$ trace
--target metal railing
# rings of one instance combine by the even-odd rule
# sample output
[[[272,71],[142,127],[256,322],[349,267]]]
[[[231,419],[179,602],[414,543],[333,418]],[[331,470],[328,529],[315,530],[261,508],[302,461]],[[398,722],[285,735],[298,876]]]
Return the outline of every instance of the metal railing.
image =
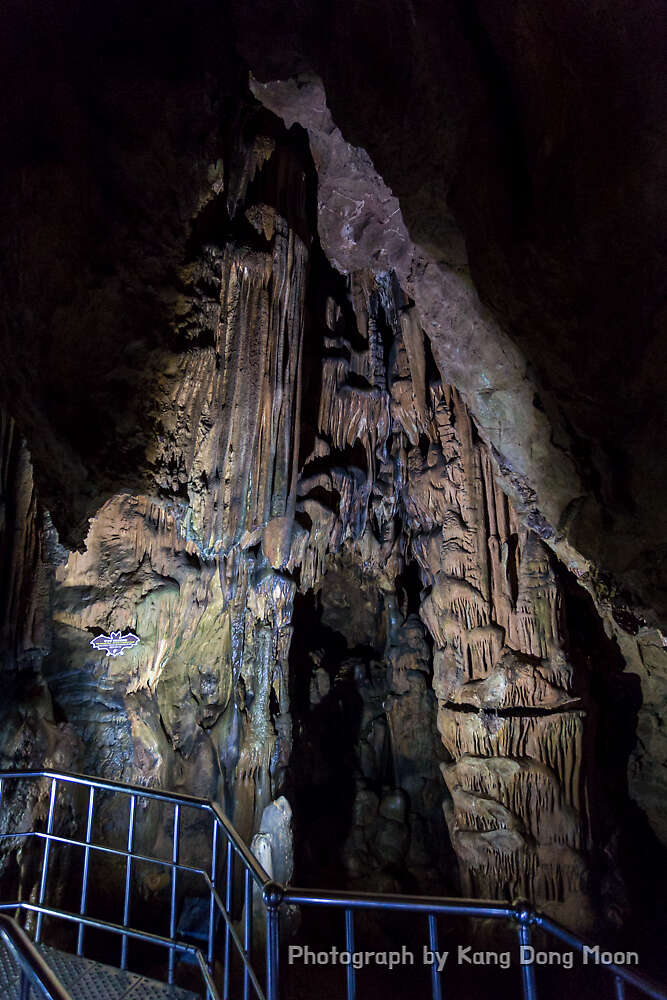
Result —
[[[501,921],[515,925],[519,947],[531,947],[532,928],[538,928],[550,936],[582,953],[586,950],[594,954],[597,946],[567,930],[541,913],[533,910],[523,900],[512,904],[481,900],[354,892],[300,890],[289,887],[282,890],[281,903],[291,905],[333,908],[344,911],[346,951],[353,955],[355,948],[354,916],[357,911],[403,912],[426,918],[425,930],[431,952],[439,952],[437,916],[444,915]],[[601,969],[609,978],[612,991],[609,995],[617,1000],[626,1000],[626,985],[655,1000],[667,1000],[667,992],[655,982],[612,961],[604,964]],[[538,995],[534,963],[521,964],[522,992],[524,1000],[537,1000]],[[431,966],[431,1000],[442,1000],[444,975],[434,962]],[[356,969],[351,962],[345,966],[347,1000],[356,1000]]]
[[[129,939],[167,949],[167,982],[174,983],[176,954],[193,956],[199,968],[207,1000],[230,1000],[234,955],[239,981],[233,988],[247,1000],[252,996],[262,1000],[278,1000],[280,991],[280,918],[287,908],[326,908],[344,914],[345,951],[351,956],[355,953],[355,914],[360,911],[401,912],[425,919],[424,930],[430,952],[438,952],[438,916],[496,920],[515,927],[518,946],[530,947],[534,928],[581,953],[595,950],[594,946],[523,903],[356,892],[308,890],[284,886],[272,881],[217,805],[191,796],[50,770],[0,773],[0,820],[10,784],[22,781],[48,781],[48,804],[44,831],[33,829],[0,833],[0,842],[32,838],[43,843],[37,902],[15,901],[0,902],[0,909],[35,913],[35,939],[39,943],[46,917],[77,925],[76,953],[83,956],[85,929],[91,928],[121,937],[120,968],[127,968]],[[169,870],[169,935],[161,935],[131,926],[133,869],[139,862],[164,866]],[[88,915],[88,895],[91,857],[95,853],[120,858],[124,866],[123,915],[121,924]],[[78,913],[46,904],[52,845],[59,844],[83,850],[83,858]],[[186,875],[200,880],[209,903],[205,956],[200,948],[177,937],[178,879]],[[170,858],[162,858],[137,851],[137,803],[152,800],[172,808]],[[92,840],[97,797],[107,793],[129,797],[129,806],[125,848],[115,848]],[[60,787],[88,789],[84,840],[55,834],[57,798]],[[185,813],[191,812],[210,823],[211,862],[208,868],[181,863],[180,838]],[[626,1000],[626,986],[656,1000],[667,1000],[667,992],[650,980],[613,961],[604,964],[601,971],[608,975],[614,1000]],[[520,964],[523,1000],[538,1000],[534,963]],[[346,1000],[357,1000],[357,968],[349,959],[344,968]],[[432,1000],[443,1000],[443,974],[433,962],[429,981]],[[254,955],[254,904],[262,917],[264,942]],[[223,919],[222,941],[216,931],[216,914]],[[222,954],[221,968],[215,964],[218,951]]]
[[[17,964],[20,976],[19,991],[20,1000],[29,1000],[30,989],[32,985],[45,1000],[71,1000],[70,994],[65,989],[28,936],[17,922],[4,914],[0,914],[0,937]]]
[[[21,911],[35,914],[35,942],[40,943],[45,917],[77,925],[76,954],[84,954],[84,936],[87,928],[108,932],[120,938],[119,968],[126,969],[128,960],[128,941],[134,940],[161,947],[167,951],[167,982],[174,983],[176,956],[191,955],[199,969],[207,1000],[220,1000],[221,995],[214,979],[217,915],[223,920],[223,949],[222,996],[229,996],[232,955],[237,955],[242,965],[242,993],[244,1000],[268,1000],[253,964],[253,905],[258,896],[261,901],[272,882],[216,804],[191,796],[51,770],[0,773],[0,819],[11,784],[26,781],[49,781],[48,804],[44,830],[30,829],[0,833],[0,842],[35,840],[43,843],[37,901],[2,901],[0,911]],[[157,934],[131,925],[133,872],[137,863],[162,866],[169,870],[169,935]],[[124,866],[123,911],[121,923],[90,916],[88,909],[90,862],[95,855],[119,858]],[[78,912],[48,905],[47,898],[52,850],[58,844],[83,850],[83,857]],[[198,879],[209,902],[205,955],[197,946],[177,938],[178,878],[185,875]],[[137,851],[137,803],[141,801],[156,801],[172,809],[171,851],[168,859]],[[92,836],[97,799],[106,793],[128,797],[129,803],[125,848],[116,848],[94,841]],[[210,866],[206,868],[180,863],[180,838],[183,816],[194,813],[208,822],[211,848]],[[59,791],[64,787],[87,789],[85,835],[83,840],[56,833],[56,811]],[[234,925],[233,914],[235,879],[239,865],[242,871],[243,893],[242,940]],[[267,906],[265,915],[267,942],[270,935],[269,929],[276,918]],[[224,876],[220,879],[220,869],[223,864]]]

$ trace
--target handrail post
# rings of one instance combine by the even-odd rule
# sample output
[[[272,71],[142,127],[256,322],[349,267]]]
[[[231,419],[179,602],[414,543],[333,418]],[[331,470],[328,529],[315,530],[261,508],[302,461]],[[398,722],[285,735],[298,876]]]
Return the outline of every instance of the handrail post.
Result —
[[[127,852],[126,863],[123,920],[123,926],[128,928],[129,922],[131,889],[132,869],[132,861],[134,845],[136,795],[132,794],[130,797],[130,805],[128,823]],[[121,961],[120,968],[124,970],[127,968],[128,938],[127,935],[123,935],[121,945]]]
[[[86,829],[86,845],[84,853],[84,862],[82,880],[82,885],[80,903],[80,915],[84,916],[86,912],[89,869],[90,853],[90,848],[94,807],[95,789],[92,785],[89,790],[88,809]],[[77,940],[77,956],[83,956],[84,925],[82,921],[79,925]]]
[[[245,868],[244,881],[244,931],[243,946],[247,962],[250,962],[252,953],[252,927],[253,905],[253,895],[250,869]],[[245,961],[243,964],[243,1000],[249,1000],[249,977],[248,966]]]
[[[437,921],[435,913],[429,913],[428,918],[429,945],[433,958],[431,966],[431,978],[432,1000],[442,1000],[442,995],[441,974],[438,969],[437,954],[439,951]]]
[[[345,910],[345,946],[348,953],[348,962],[346,968],[346,982],[347,1000],[356,1000],[356,970],[354,964],[355,939],[354,936],[354,914],[353,910],[349,908]]]
[[[534,914],[527,902],[519,900],[515,902],[514,906],[517,920],[519,925],[518,930],[519,943],[521,948],[530,946],[531,940],[530,926],[534,921]],[[537,1000],[537,996],[534,967],[532,963],[521,963],[521,969],[523,994],[524,1000]]]
[[[229,1000],[230,976],[230,927],[232,903],[233,861],[233,856],[232,841],[228,838],[226,849],[226,868],[225,907],[228,919],[225,923],[224,966],[223,1000]]]
[[[170,938],[173,943],[176,938],[176,912],[177,890],[177,868],[179,857],[179,839],[180,805],[175,802],[174,809],[172,844],[171,883],[170,914]],[[169,950],[168,983],[173,986],[175,965],[175,951],[172,945]]]
[[[216,887],[217,871],[218,835],[218,822],[215,816],[213,816],[212,823],[212,848],[211,871],[211,886],[209,908],[208,942],[207,961],[209,972],[213,973],[214,967],[214,948],[215,926],[215,900],[214,891]]]
[[[269,882],[264,886],[263,897],[266,909],[266,1000],[278,1000],[279,994],[279,912],[284,892],[283,886],[277,883]]]
[[[44,903],[46,893],[47,875],[51,843],[50,836],[53,831],[53,825],[57,787],[57,778],[52,778],[51,782],[47,823],[46,833],[47,837],[44,848],[42,862],[42,868],[38,901],[41,907]],[[36,943],[39,943],[41,935],[43,916],[41,912],[37,915],[35,938]]]

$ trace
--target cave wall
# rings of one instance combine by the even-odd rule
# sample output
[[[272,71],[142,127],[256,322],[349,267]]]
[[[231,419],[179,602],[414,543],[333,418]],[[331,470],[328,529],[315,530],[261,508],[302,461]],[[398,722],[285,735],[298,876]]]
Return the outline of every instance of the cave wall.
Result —
[[[498,480],[523,521],[537,531],[593,596],[608,634],[623,652],[629,674],[641,680],[640,732],[630,771],[631,793],[647,814],[656,837],[667,844],[664,808],[666,743],[661,721],[667,707],[667,649],[665,637],[665,465],[653,452],[665,429],[661,384],[665,346],[663,204],[660,197],[665,171],[665,71],[659,38],[665,14],[653,0],[642,1],[629,13],[618,0],[608,0],[584,11],[577,5],[424,3],[355,6],[339,4],[320,15],[294,4],[287,19],[260,0],[234,5],[239,47],[254,72],[253,92],[288,123],[300,122],[307,130],[322,189],[318,222],[321,241],[341,269],[394,267],[416,304],[443,379],[459,389],[496,461]],[[273,43],[263,46],[257,20],[265,26]]]
[[[182,276],[185,288],[176,321],[183,348],[164,380],[150,458],[156,490],[151,497],[122,494],[109,501],[92,521],[84,553],[74,552],[55,575],[54,649],[47,666],[64,712],[101,735],[92,740],[87,768],[138,782],[184,788],[228,804],[243,834],[250,835],[272,798],[269,767],[280,770],[289,751],[288,712],[287,661],[294,582],[279,571],[286,561],[295,504],[304,297],[308,247],[296,230],[305,231],[305,175],[288,143],[278,150],[271,135],[240,139],[227,191],[220,195],[230,233],[219,227],[216,244],[208,242]],[[104,714],[92,721],[79,684],[68,683],[72,664],[82,663],[89,691],[106,690],[125,716],[122,733],[113,733]],[[102,630],[131,627],[142,639],[137,651],[112,660],[90,649],[90,637]],[[274,726],[268,704],[273,696],[279,705]],[[211,220],[202,222],[202,239],[210,234]],[[253,189],[256,174],[268,160],[270,164]],[[293,215],[291,226],[279,211]]]
[[[0,665],[6,692],[1,704],[2,737],[0,752],[3,767],[30,766],[31,762],[42,759],[56,766],[65,766],[73,761],[77,736],[72,727],[58,724],[55,718],[51,696],[42,674],[42,665],[51,648],[54,572],[56,563],[66,555],[60,547],[48,513],[41,503],[35,486],[30,456],[24,440],[13,419],[4,413],[0,413],[0,547],[1,599]]]
[[[1,555],[3,604],[0,636],[2,664],[28,668],[34,662],[39,663],[49,646],[50,582],[46,544],[53,534],[47,513],[40,507],[36,493],[30,457],[25,442],[11,417],[3,413],[0,418],[0,434],[2,462],[0,488],[2,501],[0,527],[2,546]]]
[[[435,641],[434,688],[439,701],[438,727],[451,761],[442,771],[453,800],[447,811],[450,834],[465,868],[464,888],[472,895],[495,897],[508,894],[565,903],[571,924],[575,911],[585,925],[587,821],[584,738],[586,712],[576,690],[561,619],[561,594],[544,544],[517,522],[516,515],[494,480],[488,453],[475,437],[470,418],[454,389],[435,392],[434,415],[439,439],[409,478],[414,484],[427,479],[411,510],[416,536],[412,544],[429,592],[420,611]]]
[[[364,272],[351,278],[351,299],[356,319],[351,335],[336,319],[336,337],[324,338],[334,356],[324,362],[318,432],[332,472],[302,482],[300,487],[319,485],[344,497],[336,485],[343,450],[370,429],[364,477],[358,476],[357,491],[369,491],[368,515],[354,525],[347,512],[357,511],[353,493],[338,516],[351,524],[349,540],[368,574],[376,574],[385,593],[400,603],[396,582],[410,560],[418,564],[422,584],[420,613],[433,641],[432,687],[438,702],[437,725],[447,755],[441,770],[451,797],[444,802],[449,831],[460,865],[464,893],[494,897],[525,895],[551,907],[571,923],[591,921],[587,864],[588,838],[583,742],[587,714],[575,685],[560,613],[561,594],[543,541],[519,523],[508,499],[495,482],[490,456],[457,392],[436,378],[414,310],[390,274],[373,278]],[[301,503],[310,518],[327,525],[319,506],[306,497]],[[394,690],[406,695],[405,678],[394,677]],[[329,548],[338,536],[329,528]],[[409,752],[402,741],[394,752]]]

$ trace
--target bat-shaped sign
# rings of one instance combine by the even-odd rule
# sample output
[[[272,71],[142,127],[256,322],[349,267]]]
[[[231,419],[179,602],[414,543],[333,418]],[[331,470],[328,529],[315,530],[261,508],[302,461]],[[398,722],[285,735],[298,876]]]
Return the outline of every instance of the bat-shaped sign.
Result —
[[[124,635],[119,631],[115,631],[109,636],[102,634],[91,640],[90,645],[99,651],[106,650],[107,656],[114,656],[123,655],[126,649],[131,649],[140,642],[139,637],[132,633]]]

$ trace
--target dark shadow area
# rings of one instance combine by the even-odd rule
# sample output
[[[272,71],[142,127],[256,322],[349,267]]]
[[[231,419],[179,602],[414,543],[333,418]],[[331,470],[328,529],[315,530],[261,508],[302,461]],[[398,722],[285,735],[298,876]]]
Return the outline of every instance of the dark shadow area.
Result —
[[[290,672],[292,679],[292,702],[295,721],[291,774],[295,831],[295,881],[301,885],[340,886],[343,876],[340,863],[340,851],[351,826],[354,795],[354,773],[358,765],[355,752],[360,730],[362,703],[353,676],[343,674],[334,684],[342,660],[350,654],[344,637],[321,623],[315,597],[297,595],[294,607],[294,634],[290,651]]]
[[[667,957],[664,950],[664,931],[667,924],[667,852],[651,829],[644,813],[630,797],[628,785],[628,763],[637,743],[637,720],[642,701],[640,679],[637,675],[625,672],[625,663],[615,639],[608,637],[590,596],[559,563],[555,569],[564,592],[564,616],[575,673],[575,682],[587,708],[586,736],[583,753],[589,795],[590,835],[595,846],[592,874],[603,920],[607,921],[601,933],[616,947],[637,950],[644,969],[656,976],[667,975]]]

